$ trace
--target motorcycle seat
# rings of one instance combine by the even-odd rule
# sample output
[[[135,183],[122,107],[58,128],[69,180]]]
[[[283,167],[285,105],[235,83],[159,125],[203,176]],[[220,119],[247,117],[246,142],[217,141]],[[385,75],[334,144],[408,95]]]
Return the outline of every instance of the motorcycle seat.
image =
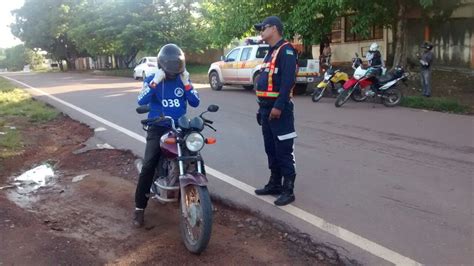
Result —
[[[378,83],[380,84],[384,84],[395,79],[397,77],[391,73],[386,73],[388,74],[379,77],[378,79]]]

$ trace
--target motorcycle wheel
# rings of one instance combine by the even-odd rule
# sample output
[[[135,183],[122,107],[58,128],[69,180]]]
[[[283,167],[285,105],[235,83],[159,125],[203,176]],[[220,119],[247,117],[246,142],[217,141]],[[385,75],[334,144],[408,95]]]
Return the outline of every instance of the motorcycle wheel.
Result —
[[[313,102],[317,102],[322,98],[324,94],[325,88],[316,88],[312,94],[312,100]]]
[[[388,89],[383,93],[382,98],[383,104],[388,107],[393,107],[401,103],[402,94],[400,90],[396,88],[391,88],[389,89]]]
[[[336,107],[340,107],[345,103],[347,102],[350,97],[351,93],[352,94],[350,90],[344,90],[337,96],[335,104]]]
[[[189,185],[184,188],[182,200],[180,204],[180,226],[181,236],[186,247],[191,253],[198,254],[204,251],[208,244],[210,239],[212,228],[212,209],[210,197],[207,187],[203,187],[195,185]],[[183,213],[187,214],[186,218]]]
[[[359,86],[357,89],[356,87],[351,95],[351,99],[355,101],[356,102],[362,102],[366,100],[367,98],[367,97],[363,91],[362,91]]]

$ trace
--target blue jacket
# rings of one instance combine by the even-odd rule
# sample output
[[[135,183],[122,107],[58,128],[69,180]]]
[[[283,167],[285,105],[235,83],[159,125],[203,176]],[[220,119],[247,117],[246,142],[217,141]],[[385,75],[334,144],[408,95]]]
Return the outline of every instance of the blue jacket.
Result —
[[[165,79],[155,86],[157,88],[150,88],[149,83],[154,79],[154,73],[144,80],[142,90],[138,97],[138,105],[150,105],[150,111],[148,114],[148,118],[156,118],[162,115],[174,117],[173,118],[176,124],[178,119],[186,113],[188,102],[192,107],[196,107],[200,104],[200,99],[197,91],[192,87],[187,91],[179,76],[174,79]],[[162,121],[156,124],[162,126],[170,127],[169,121]]]
[[[290,94],[295,84],[296,79],[297,53],[291,45],[287,45],[279,51],[275,64],[275,72],[272,77],[273,81],[274,90],[280,93],[273,106],[279,110],[283,110],[285,106],[290,100]],[[268,68],[265,70],[260,72],[260,77],[257,82],[257,90],[266,90],[268,86]],[[271,47],[264,59],[264,63],[268,63],[271,62],[271,56],[274,50],[278,49],[284,42],[282,38],[275,46]]]

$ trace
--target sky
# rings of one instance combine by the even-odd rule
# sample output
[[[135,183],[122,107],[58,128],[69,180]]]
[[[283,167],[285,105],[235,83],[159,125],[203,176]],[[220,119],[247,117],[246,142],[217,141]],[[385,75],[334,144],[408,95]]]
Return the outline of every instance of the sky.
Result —
[[[0,48],[7,48],[12,47],[18,44],[23,43],[19,39],[15,38],[11,33],[9,26],[14,20],[14,19],[10,12],[15,9],[19,8],[23,6],[24,0],[6,0],[8,1],[3,0],[0,7]]]

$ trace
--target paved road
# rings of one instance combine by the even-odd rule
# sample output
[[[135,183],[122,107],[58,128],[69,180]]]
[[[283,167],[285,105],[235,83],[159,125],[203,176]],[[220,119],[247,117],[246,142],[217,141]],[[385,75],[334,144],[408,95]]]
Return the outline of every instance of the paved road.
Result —
[[[315,105],[308,97],[295,97],[295,107],[298,138],[296,142],[297,178],[295,190],[297,201],[289,208],[278,209],[219,179],[212,180],[212,193],[281,220],[313,236],[316,240],[332,244],[344,255],[372,265],[406,262],[429,264],[473,264],[473,226],[474,120],[472,116],[463,116],[403,108],[389,108],[369,103],[348,103],[341,108],[334,108],[333,99],[323,99]],[[208,166],[253,187],[259,187],[267,181],[268,174],[260,130],[255,121],[256,102],[252,93],[239,88],[228,88],[216,93],[203,85],[199,90],[202,100],[201,110],[213,102],[221,107],[218,113],[208,115],[218,130],[216,134],[218,145],[206,147],[205,156]],[[82,74],[19,74],[7,74],[7,76],[39,89],[138,134],[144,135],[137,121],[142,117],[134,113],[135,101],[140,83],[130,79],[94,76]],[[97,132],[97,136],[115,147],[130,149],[140,155],[143,153],[143,143],[105,125],[108,131]],[[105,127],[101,123],[45,96],[39,96],[73,117],[93,127]],[[319,228],[292,215],[299,212],[304,219],[308,216],[300,211],[309,212],[315,225],[322,218]]]

